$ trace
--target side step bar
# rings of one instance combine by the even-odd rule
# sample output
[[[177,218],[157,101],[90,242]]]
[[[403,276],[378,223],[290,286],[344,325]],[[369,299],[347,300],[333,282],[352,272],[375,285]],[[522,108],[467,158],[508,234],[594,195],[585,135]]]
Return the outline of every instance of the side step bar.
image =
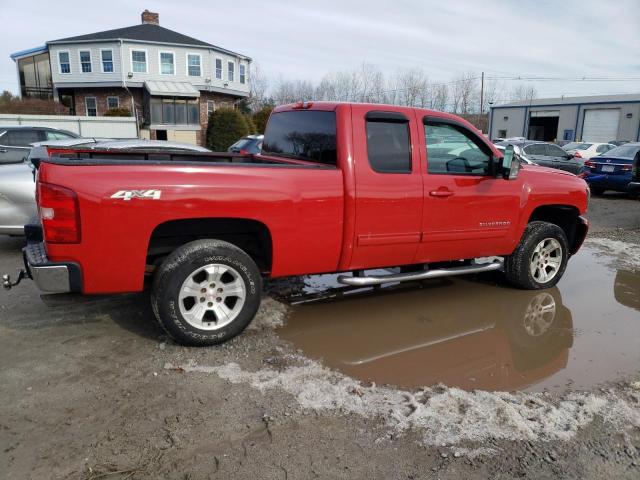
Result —
[[[495,262],[483,264],[474,264],[467,266],[437,269],[418,272],[404,273],[384,275],[358,276],[340,275],[337,279],[339,283],[352,286],[367,286],[378,285],[390,282],[398,282],[422,280],[441,277],[469,274],[499,270],[503,268],[503,263],[496,260]]]

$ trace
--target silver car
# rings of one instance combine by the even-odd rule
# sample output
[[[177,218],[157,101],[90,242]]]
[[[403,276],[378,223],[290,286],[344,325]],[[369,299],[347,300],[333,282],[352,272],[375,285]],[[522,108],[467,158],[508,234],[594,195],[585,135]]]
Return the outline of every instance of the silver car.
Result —
[[[0,126],[0,164],[21,162],[29,153],[30,147],[33,143],[69,139],[76,139],[80,137],[76,134],[69,131],[47,127],[21,126]]]
[[[37,215],[35,198],[34,167],[30,159],[47,158],[47,147],[80,147],[84,149],[115,150],[165,150],[173,152],[187,151],[192,152],[210,152],[210,150],[199,146],[174,142],[147,140],[106,140],[76,138],[72,139],[34,143],[26,160],[20,163],[0,165],[0,234],[11,235],[24,235],[24,225]]]

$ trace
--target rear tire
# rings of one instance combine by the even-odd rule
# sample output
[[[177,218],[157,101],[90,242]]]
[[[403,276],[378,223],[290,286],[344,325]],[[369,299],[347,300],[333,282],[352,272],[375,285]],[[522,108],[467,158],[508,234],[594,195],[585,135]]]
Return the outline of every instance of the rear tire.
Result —
[[[262,285],[260,273],[254,261],[243,251],[234,245],[220,240],[198,240],[183,245],[170,254],[158,269],[154,277],[151,301],[156,318],[167,334],[177,342],[184,345],[201,346],[220,344],[240,334],[253,319],[260,305]]]
[[[528,224],[520,242],[512,254],[505,258],[505,275],[508,281],[519,288],[532,290],[548,288],[556,285],[565,271],[569,255],[568,241],[564,232],[559,226],[547,222],[535,221]]]
[[[601,196],[604,194],[605,190],[604,188],[596,187],[590,187],[591,194],[595,196]]]

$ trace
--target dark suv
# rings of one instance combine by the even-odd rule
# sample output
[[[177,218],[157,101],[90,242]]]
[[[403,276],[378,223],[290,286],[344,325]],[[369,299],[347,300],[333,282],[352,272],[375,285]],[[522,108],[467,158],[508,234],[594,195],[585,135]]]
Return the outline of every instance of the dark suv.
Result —
[[[77,134],[69,131],[46,127],[16,126],[0,126],[0,164],[21,162],[30,152],[30,144],[50,140],[60,140],[72,138],[80,138]]]
[[[557,145],[545,142],[527,140],[523,141],[512,141],[507,140],[495,144],[501,146],[513,145],[515,153],[522,158],[538,165],[566,171],[575,174],[579,174],[582,170],[583,164],[574,158]]]
[[[627,188],[629,194],[633,197],[640,198],[640,150],[635,155],[633,160],[632,167],[632,178]]]

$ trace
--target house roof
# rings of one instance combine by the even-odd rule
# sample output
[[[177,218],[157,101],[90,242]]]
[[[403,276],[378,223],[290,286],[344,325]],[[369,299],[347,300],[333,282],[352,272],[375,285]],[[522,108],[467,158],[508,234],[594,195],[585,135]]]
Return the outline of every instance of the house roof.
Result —
[[[185,97],[196,98],[200,96],[200,92],[190,83],[186,82],[158,81],[145,81],[144,85],[147,91],[153,96],[157,96],[168,95],[178,97]]]
[[[71,37],[48,41],[47,44],[63,44],[81,42],[124,40],[131,40],[143,42],[149,42],[169,44],[195,46],[211,48],[224,52],[243,57],[248,58],[243,55],[218,47],[214,45],[154,24],[146,23],[137,25]]]

